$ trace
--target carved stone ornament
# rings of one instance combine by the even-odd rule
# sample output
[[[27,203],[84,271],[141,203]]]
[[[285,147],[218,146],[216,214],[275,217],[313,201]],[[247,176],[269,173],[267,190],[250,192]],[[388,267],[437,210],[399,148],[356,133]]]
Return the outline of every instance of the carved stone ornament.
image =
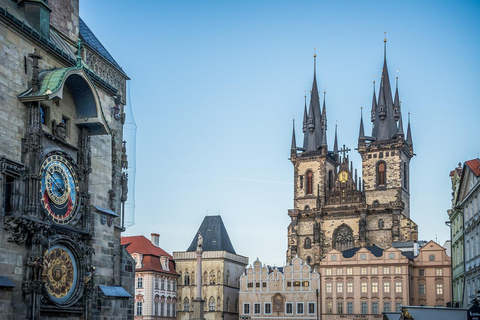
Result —
[[[26,219],[18,217],[7,217],[4,221],[4,229],[7,231],[8,235],[7,241],[11,242],[15,242],[19,244],[25,243],[35,230],[39,227],[36,222]]]
[[[66,125],[64,122],[60,122],[57,124],[55,123],[55,119],[54,121],[54,132],[56,136],[63,140],[67,139],[66,138]]]

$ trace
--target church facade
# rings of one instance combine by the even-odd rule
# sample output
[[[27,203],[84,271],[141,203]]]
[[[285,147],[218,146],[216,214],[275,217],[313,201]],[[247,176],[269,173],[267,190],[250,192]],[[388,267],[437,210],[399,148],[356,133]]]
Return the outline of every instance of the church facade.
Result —
[[[124,109],[126,98],[126,82],[129,78],[79,16],[79,1],[42,0],[20,1],[0,0],[0,230],[0,306],[2,319],[82,319],[133,318],[134,262],[120,242],[121,233],[124,229],[122,223],[122,209],[127,198],[127,167],[126,146],[123,140]]]
[[[315,69],[309,105],[305,101],[303,124],[303,145],[297,146],[294,127],[291,149],[291,159],[294,169],[294,208],[288,211],[291,221],[288,227],[288,240],[287,261],[291,261],[297,256],[310,265],[318,267],[320,262],[331,249],[342,251],[356,247],[376,245],[385,249],[391,246],[391,242],[417,240],[418,235],[417,226],[410,218],[409,171],[410,161],[414,154],[412,137],[409,121],[406,136],[405,134],[398,90],[398,83],[393,97],[387,66],[385,38],[385,52],[381,82],[377,99],[374,85],[371,114],[372,130],[371,135],[367,136],[361,116],[358,143],[358,151],[362,158],[362,181],[347,154],[351,150],[344,146],[339,150],[336,129],[333,150],[329,150],[327,142],[327,117],[325,97],[321,108]]]

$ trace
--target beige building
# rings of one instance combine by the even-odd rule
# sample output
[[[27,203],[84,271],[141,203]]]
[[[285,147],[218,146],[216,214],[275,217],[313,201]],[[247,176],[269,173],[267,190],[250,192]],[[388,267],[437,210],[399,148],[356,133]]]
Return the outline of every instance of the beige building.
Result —
[[[344,146],[339,150],[336,129],[333,148],[328,149],[326,99],[324,94],[322,107],[318,91],[316,72],[314,74],[309,107],[305,104],[303,123],[303,145],[297,147],[294,128],[291,149],[291,159],[294,169],[294,208],[288,211],[291,222],[288,228],[288,239],[287,262],[297,256],[310,265],[317,268],[327,252],[333,249],[341,251],[356,247],[377,245],[383,248],[389,248],[394,241],[416,241],[418,235],[417,226],[410,218],[410,202],[409,175],[410,161],[414,154],[410,123],[404,131],[398,88],[392,93],[385,54],[378,99],[374,88],[371,114],[372,130],[370,135],[365,134],[363,116],[360,120],[360,127],[358,141],[358,151],[362,158],[360,177],[349,158],[347,153],[352,150]]]
[[[419,254],[414,258],[413,263],[414,267],[412,277],[413,282],[412,287],[411,305],[418,306],[427,306],[446,307],[448,303],[452,301],[452,286],[451,259],[446,253],[446,249],[439,245],[433,241],[430,241],[419,250]]]
[[[264,265],[257,259],[246,271],[240,278],[240,317],[255,319],[317,319],[317,315],[320,311],[318,301],[320,301],[320,276],[316,271],[312,271],[310,266],[298,258],[294,258],[291,265],[287,265],[282,268],[273,268]]]
[[[202,276],[201,291],[204,302],[205,320],[238,320],[239,292],[239,279],[248,263],[248,258],[237,254],[234,249],[222,220],[220,216],[206,216],[198,230],[203,237]],[[174,252],[173,256],[176,263],[176,270],[180,277],[177,294],[178,303],[177,318],[181,320],[193,318],[193,301],[195,297],[197,261],[196,251],[197,245],[197,231],[189,248],[184,252]]]
[[[322,262],[320,269],[322,280],[322,296],[323,306],[322,319],[337,319],[339,314],[346,319],[353,319],[359,315],[364,319],[377,319],[382,312],[397,311],[401,310],[401,305],[409,305],[410,289],[410,284],[409,280],[413,262],[399,250],[393,247],[384,250],[376,246],[369,247],[355,248],[342,252],[331,250]]]
[[[176,318],[176,311],[177,299],[176,294],[179,275],[175,270],[175,263],[172,256],[159,247],[159,234],[151,233],[151,241],[143,236],[136,236],[122,237],[121,242],[125,247],[135,261],[135,300],[134,311],[135,319],[152,320],[171,320]]]

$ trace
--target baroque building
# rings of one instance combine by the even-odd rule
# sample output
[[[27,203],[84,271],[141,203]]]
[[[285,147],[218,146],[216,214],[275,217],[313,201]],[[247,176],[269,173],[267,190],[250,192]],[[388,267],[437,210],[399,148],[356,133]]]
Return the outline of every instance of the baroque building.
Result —
[[[197,285],[201,285],[201,292],[204,302],[205,320],[238,320],[239,306],[239,280],[248,264],[248,258],[237,254],[234,249],[220,215],[205,217],[189,248],[184,252],[174,252],[173,256],[176,264],[176,270],[180,276],[177,295],[178,302],[177,319],[182,320],[192,319],[194,308],[195,290]],[[196,253],[198,236],[199,232],[203,238],[203,246],[201,283],[196,284],[197,257]]]
[[[455,201],[455,210],[458,210],[463,217],[464,267],[464,282],[463,307],[467,307],[468,303],[474,299],[477,295],[478,289],[480,286],[480,244],[479,240],[480,228],[480,159],[474,159],[466,161],[463,167]]]
[[[321,109],[315,67],[309,107],[305,101],[303,124],[303,146],[297,147],[294,128],[293,130],[290,159],[294,167],[294,208],[288,211],[291,221],[288,227],[288,239],[287,262],[297,256],[312,266],[318,267],[324,256],[332,249],[343,251],[355,247],[376,245],[382,248],[389,248],[394,241],[406,241],[417,240],[417,226],[410,218],[409,171],[410,160],[414,156],[410,122],[405,136],[398,90],[398,81],[393,97],[387,65],[385,40],[385,48],[381,83],[377,100],[374,86],[371,115],[372,127],[371,135],[366,136],[362,116],[360,123],[358,142],[358,151],[362,158],[362,179],[349,161],[348,148],[339,149],[336,128],[333,151],[328,149],[327,138],[327,118],[325,92]]]
[[[453,288],[452,307],[459,307],[466,306],[464,299],[464,281],[465,277],[464,260],[464,244],[463,211],[459,208],[456,207],[456,201],[460,182],[462,174],[462,167],[460,162],[459,166],[450,172],[450,176],[452,184],[452,208],[448,210],[449,221],[451,234],[451,246],[452,268],[452,286]]]
[[[160,234],[152,233],[150,240],[143,236],[134,236],[122,237],[121,242],[125,247],[135,261],[135,309],[134,311],[135,319],[168,320],[172,320],[176,318],[176,307],[177,301],[176,294],[179,275],[175,270],[175,262],[172,256],[159,247]]]
[[[41,0],[0,0],[0,200],[1,207],[0,228],[1,318],[16,319],[68,319],[133,318],[133,288],[134,278],[133,261],[120,242],[123,227],[122,208],[127,198],[127,160],[123,132],[126,82],[129,78],[79,16],[79,1]]]
[[[262,319],[318,319],[317,315],[321,312],[320,305],[320,274],[314,270],[307,264],[298,258],[294,258],[291,265],[287,265],[279,268],[264,265],[257,259],[252,265],[246,269],[245,274],[240,277],[240,318],[245,319],[249,317],[253,319],[257,318]]]

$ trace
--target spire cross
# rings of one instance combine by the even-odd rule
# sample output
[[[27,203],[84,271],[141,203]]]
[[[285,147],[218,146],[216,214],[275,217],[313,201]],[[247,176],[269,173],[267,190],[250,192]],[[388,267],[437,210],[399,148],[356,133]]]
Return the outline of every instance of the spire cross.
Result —
[[[350,151],[352,150],[350,149],[345,147],[345,145],[343,145],[343,148],[338,151],[341,153],[343,153],[343,158],[345,158],[346,154]]]

